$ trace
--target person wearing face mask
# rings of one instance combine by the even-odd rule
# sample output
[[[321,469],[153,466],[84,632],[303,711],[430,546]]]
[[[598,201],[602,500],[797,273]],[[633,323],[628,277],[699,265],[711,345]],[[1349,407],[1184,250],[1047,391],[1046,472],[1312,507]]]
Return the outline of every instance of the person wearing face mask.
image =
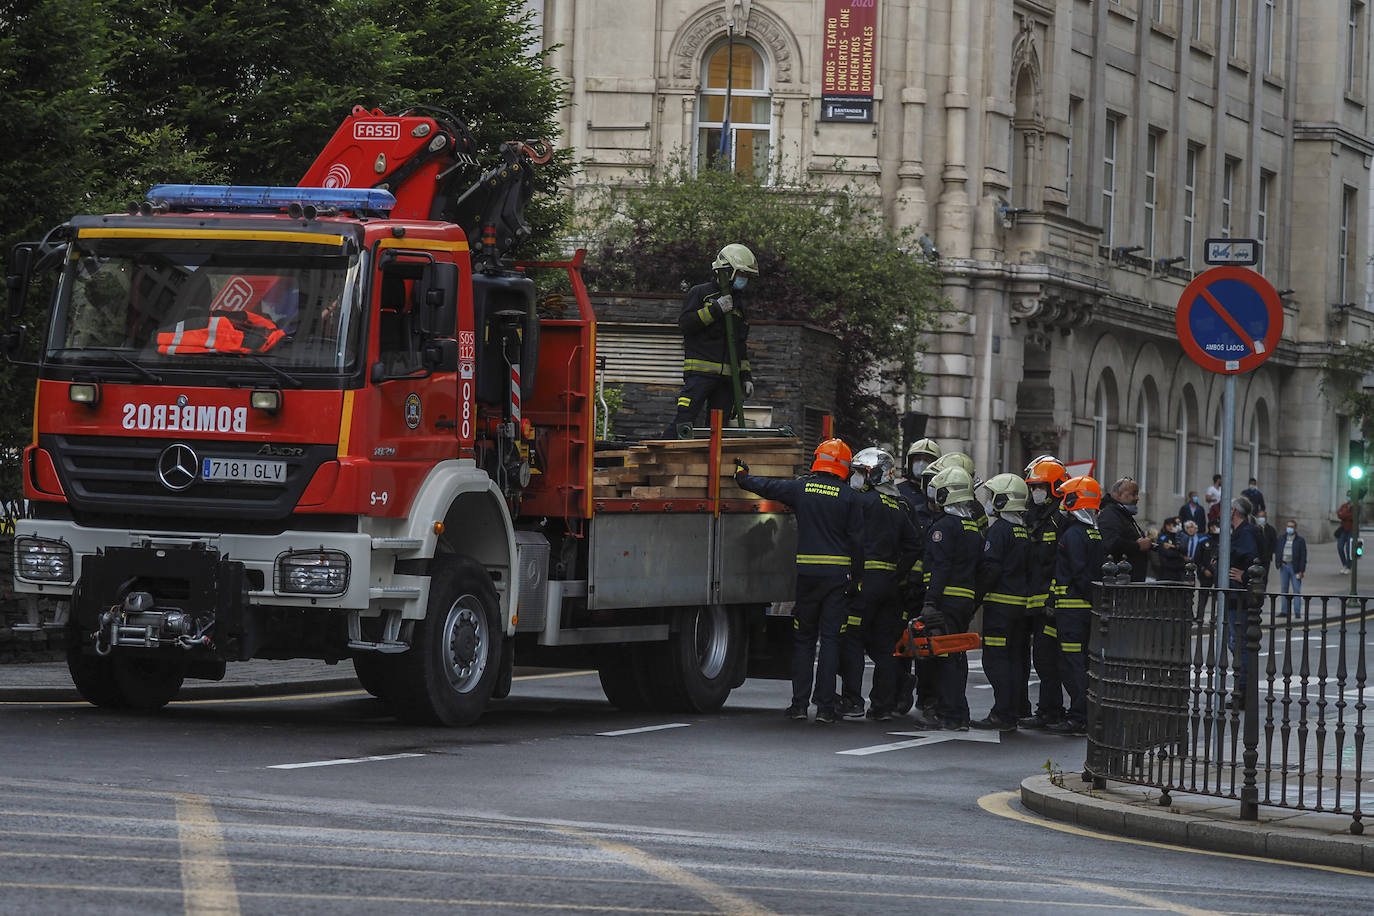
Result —
[[[902,624],[919,614],[924,601],[923,557],[927,534],[935,519],[925,494],[930,464],[944,454],[941,447],[934,439],[922,438],[908,447],[904,479],[898,483],[898,491],[909,507],[912,521],[920,544],[921,554],[907,576],[901,592]],[[899,670],[899,684],[896,694],[894,713],[905,715],[920,699],[928,704],[933,702],[935,687],[928,668],[915,658],[897,659]]]
[[[1034,713],[1030,711],[1028,701],[1019,712],[1019,728],[1042,729],[1062,719],[1065,713],[1064,695],[1060,672],[1058,633],[1048,602],[1051,582],[1056,567],[1060,524],[1058,510],[1062,484],[1070,478],[1063,464],[1051,456],[1042,456],[1031,463],[1023,474],[1031,498],[1025,519],[1031,543],[1029,566],[1027,615],[1031,638],[1031,658],[1040,686]]]
[[[1179,529],[1179,522],[1177,518],[1170,518],[1165,520],[1162,530],[1157,538],[1155,547],[1159,560],[1159,580],[1169,582],[1183,582],[1187,580],[1186,566],[1187,558],[1180,544],[1183,534]]]
[[[1103,499],[1097,522],[1107,556],[1131,563],[1131,582],[1144,582],[1148,570],[1150,554],[1155,542],[1144,534],[1136,520],[1140,497],[1138,484],[1129,477],[1123,477],[1114,484],[1109,495]]]
[[[1207,513],[1201,504],[1201,500],[1197,491],[1190,491],[1188,500],[1180,508],[1178,514],[1181,524],[1185,524],[1189,521],[1193,521],[1200,532],[1205,532],[1207,525]]]
[[[1007,732],[1016,731],[1028,683],[1027,656],[1028,567],[1030,543],[1023,516],[1028,498],[1027,484],[1017,474],[1004,473],[995,476],[985,484],[989,496],[984,506],[990,522],[978,571],[978,586],[983,600],[983,669],[994,691],[994,706],[985,718],[972,723],[972,727]]]
[[[1260,556],[1260,563],[1264,569],[1262,580],[1267,591],[1270,567],[1274,559],[1278,541],[1278,533],[1273,525],[1267,522],[1267,511],[1263,508],[1256,508],[1253,520],[1256,531]]]
[[[732,321],[734,344],[742,393],[745,398],[752,397],[754,389],[747,346],[749,326],[743,305],[746,292],[759,276],[757,261],[749,248],[739,243],[723,247],[712,264],[716,280],[694,286],[688,293],[678,320],[684,347],[683,385],[678,396],[676,413],[663,438],[678,438],[680,428],[694,426],[703,409],[721,409],[728,420],[734,411],[735,401],[726,324]]]
[[[1307,563],[1307,547],[1305,539],[1297,531],[1295,520],[1289,520],[1274,552],[1274,563],[1280,574],[1280,590],[1286,596],[1283,610],[1276,616],[1285,617],[1292,615],[1295,619],[1301,619],[1303,615],[1301,598],[1303,581]]]
[[[879,721],[891,720],[896,703],[900,669],[893,650],[902,634],[903,622],[897,592],[898,583],[904,579],[922,551],[907,503],[899,494],[895,481],[895,461],[888,452],[872,446],[857,453],[851,461],[851,486],[861,494],[863,507],[863,548],[864,566],[862,586],[852,603],[841,631],[840,668],[842,691],[838,712],[846,719],[866,717],[862,691],[865,655],[874,662],[874,670],[867,717]]]
[[[1069,696],[1068,711],[1063,719],[1046,727],[1048,732],[1070,736],[1086,735],[1087,654],[1090,642],[1093,583],[1101,574],[1104,553],[1101,534],[1096,525],[1102,497],[1099,483],[1090,476],[1078,476],[1065,481],[1059,514],[1063,523],[1050,600],[1053,607],[1060,644],[1061,677]]]

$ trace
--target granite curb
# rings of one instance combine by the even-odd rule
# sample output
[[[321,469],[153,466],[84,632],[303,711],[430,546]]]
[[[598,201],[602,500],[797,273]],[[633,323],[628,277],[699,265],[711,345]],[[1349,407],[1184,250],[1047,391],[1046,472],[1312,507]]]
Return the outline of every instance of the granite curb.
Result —
[[[363,689],[355,675],[309,679],[287,679],[272,681],[234,682],[228,683],[201,681],[187,681],[178,693],[174,701],[221,699],[237,699]],[[81,702],[81,698],[74,687],[13,685],[0,685],[0,702],[14,703]]]
[[[1193,847],[1202,850],[1255,856],[1297,863],[1324,865],[1374,872],[1374,838],[1348,834],[1350,817],[1262,806],[1257,823],[1239,821],[1239,802],[1176,793],[1169,809],[1158,806],[1159,791],[1110,783],[1108,790],[1094,790],[1075,772],[1056,776],[1032,775],[1021,782],[1020,797],[1026,808],[1044,817],[1135,839]]]

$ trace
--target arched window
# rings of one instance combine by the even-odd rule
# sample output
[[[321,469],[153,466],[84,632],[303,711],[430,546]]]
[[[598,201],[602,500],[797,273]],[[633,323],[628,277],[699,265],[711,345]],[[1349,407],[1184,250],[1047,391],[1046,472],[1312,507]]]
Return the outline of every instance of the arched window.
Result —
[[[1197,401],[1191,385],[1184,385],[1177,409],[1177,417],[1174,466],[1175,470],[1174,489],[1176,495],[1183,498],[1189,491],[1189,455],[1188,442],[1191,431],[1197,428]]]
[[[1136,437],[1134,478],[1142,492],[1148,491],[1148,468],[1150,425],[1151,418],[1149,393],[1143,388],[1137,398],[1135,428]]]
[[[697,112],[696,159],[699,168],[725,164],[737,172],[762,179],[767,176],[772,143],[771,112],[771,97],[764,58],[752,44],[739,40],[717,44],[706,56]],[[729,98],[729,117],[726,116],[727,94]]]
[[[1117,392],[1114,378],[1110,372],[1104,372],[1095,389],[1093,418],[1092,455],[1096,463],[1094,473],[1099,481],[1107,480],[1109,451],[1108,446],[1110,428],[1116,421],[1117,405],[1116,400]]]

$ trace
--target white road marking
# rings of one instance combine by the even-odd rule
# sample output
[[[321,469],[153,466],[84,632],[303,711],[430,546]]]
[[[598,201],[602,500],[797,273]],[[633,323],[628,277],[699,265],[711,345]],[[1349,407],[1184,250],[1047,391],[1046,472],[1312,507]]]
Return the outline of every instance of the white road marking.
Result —
[[[620,736],[685,727],[689,727],[691,723],[673,723],[669,724],[665,724],[597,733],[598,736]]]
[[[279,769],[295,769],[330,766],[379,761],[427,756],[421,753],[398,753],[400,754],[381,755],[353,758],[346,758],[308,762],[271,765],[266,768]]]
[[[941,732],[930,734],[919,732],[888,732],[892,736],[914,736],[911,740],[858,748],[835,752],[841,755],[864,756],[891,751],[923,746],[951,741],[970,741],[982,743],[1000,743],[1000,732],[994,731],[971,730],[967,732]]]

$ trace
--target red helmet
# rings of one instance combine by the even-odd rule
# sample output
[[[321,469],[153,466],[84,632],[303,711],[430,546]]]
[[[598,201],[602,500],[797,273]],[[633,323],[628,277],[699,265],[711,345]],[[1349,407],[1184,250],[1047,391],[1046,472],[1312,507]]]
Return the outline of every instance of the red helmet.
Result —
[[[1070,512],[1081,509],[1088,509],[1095,510],[1100,509],[1102,494],[1101,486],[1095,479],[1089,476],[1080,476],[1070,478],[1062,484],[1061,490],[1062,496],[1062,508]]]
[[[1025,477],[1027,485],[1040,484],[1048,485],[1052,495],[1056,497],[1062,496],[1064,492],[1063,487],[1069,478],[1067,470],[1061,462],[1051,457],[1044,457],[1034,461],[1027,469]]]
[[[838,438],[833,438],[821,442],[814,452],[814,458],[811,470],[815,472],[826,472],[843,478],[849,476],[852,454],[851,448]]]

